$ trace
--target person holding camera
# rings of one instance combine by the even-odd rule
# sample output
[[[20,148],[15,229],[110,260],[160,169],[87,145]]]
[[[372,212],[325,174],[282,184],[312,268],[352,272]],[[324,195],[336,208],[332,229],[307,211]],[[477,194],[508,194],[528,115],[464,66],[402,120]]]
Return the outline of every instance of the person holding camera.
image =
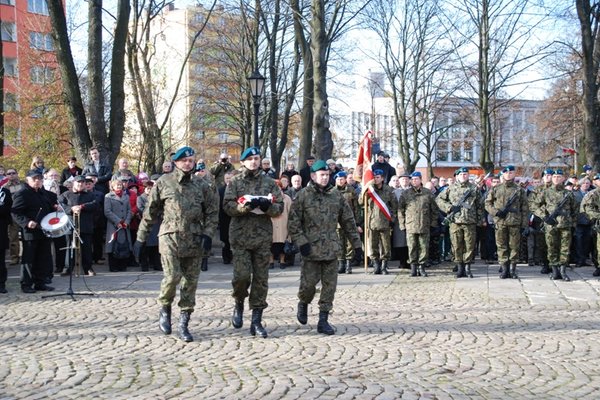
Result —
[[[210,173],[214,176],[215,184],[217,189],[225,186],[224,178],[225,174],[234,170],[234,166],[229,162],[229,157],[226,153],[222,153],[219,158],[219,161],[215,162],[215,164],[210,169]]]

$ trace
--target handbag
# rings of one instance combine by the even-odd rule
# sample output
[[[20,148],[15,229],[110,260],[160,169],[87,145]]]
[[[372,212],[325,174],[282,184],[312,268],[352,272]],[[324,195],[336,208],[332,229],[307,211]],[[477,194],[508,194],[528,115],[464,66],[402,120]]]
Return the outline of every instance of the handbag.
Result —
[[[284,243],[284,247],[283,248],[284,254],[288,255],[289,256],[297,254],[299,251],[298,247],[295,244],[288,240],[287,239]]]

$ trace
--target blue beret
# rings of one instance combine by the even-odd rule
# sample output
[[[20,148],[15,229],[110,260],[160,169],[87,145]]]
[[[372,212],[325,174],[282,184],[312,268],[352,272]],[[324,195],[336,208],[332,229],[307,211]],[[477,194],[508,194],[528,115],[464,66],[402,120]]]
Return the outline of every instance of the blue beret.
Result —
[[[377,175],[382,176],[384,175],[384,171],[380,169],[375,169],[373,172],[373,173],[376,177]]]
[[[553,175],[564,175],[563,170],[561,169],[556,169],[555,171],[554,169]]]
[[[256,147],[253,146],[248,148],[242,153],[240,157],[240,161],[244,161],[245,160],[250,156],[260,155],[260,149]]]
[[[204,162],[200,162],[198,163],[197,163],[196,167],[196,171],[206,170],[206,166]]]
[[[324,171],[325,171],[329,170],[327,164],[322,160],[317,160],[311,167],[311,172]]]
[[[587,171],[592,170],[592,167],[589,165],[587,164],[583,166],[583,171]]]
[[[411,178],[415,177],[422,178],[422,176],[421,172],[415,171],[410,175]]]
[[[552,175],[554,174],[554,170],[552,168],[548,168],[543,171],[542,176],[547,175]]]
[[[345,177],[343,178],[347,177],[347,173],[345,171],[341,171],[337,173],[336,173],[334,177],[334,179],[340,178]]]
[[[195,153],[194,149],[188,146],[184,146],[175,152],[175,153],[172,157],[172,161],[177,161],[183,158],[190,157],[195,155]]]
[[[511,171],[515,171],[515,167],[513,165],[509,165],[505,167],[502,171],[504,173]]]
[[[462,168],[458,168],[455,173],[457,175],[461,173],[467,173],[469,172],[468,168],[464,167],[460,167]]]

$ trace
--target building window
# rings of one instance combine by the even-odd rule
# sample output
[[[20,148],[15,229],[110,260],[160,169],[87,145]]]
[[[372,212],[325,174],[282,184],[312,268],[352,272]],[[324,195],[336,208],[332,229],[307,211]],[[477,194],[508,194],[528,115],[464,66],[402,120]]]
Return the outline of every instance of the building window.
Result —
[[[9,5],[13,5],[14,7],[14,0],[0,0],[0,4]]]
[[[196,136],[197,139],[201,140],[205,139],[205,131],[201,130],[199,131],[197,131]]]
[[[39,84],[46,84],[50,83],[54,81],[54,69],[49,67],[41,66],[35,66],[30,69],[30,74],[31,82]]]
[[[3,22],[5,21],[1,22],[1,37],[2,41],[12,42],[16,42],[17,37],[16,36],[16,28],[15,23],[11,22]]]
[[[226,143],[228,139],[228,133],[224,132],[220,132],[219,131],[218,136],[219,141],[224,142]]]
[[[46,0],[28,0],[28,12],[33,13],[45,15],[49,15],[48,9],[47,5]]]
[[[38,32],[30,32],[30,47],[39,50],[54,51],[54,45],[52,35],[48,33],[47,34]]]
[[[3,58],[4,74],[5,76],[16,77],[18,76],[18,68],[17,59],[15,58]]]
[[[17,95],[13,93],[7,92],[5,92],[4,99],[4,110],[5,112],[18,111],[19,109],[19,105]]]

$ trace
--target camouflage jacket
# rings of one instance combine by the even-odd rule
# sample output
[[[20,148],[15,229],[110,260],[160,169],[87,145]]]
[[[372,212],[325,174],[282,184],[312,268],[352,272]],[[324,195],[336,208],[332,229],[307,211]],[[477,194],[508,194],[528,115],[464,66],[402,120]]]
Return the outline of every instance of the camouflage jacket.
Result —
[[[443,212],[448,213],[453,205],[458,205],[459,201],[467,191],[473,191],[466,201],[466,203],[454,217],[452,222],[459,224],[478,224],[482,223],[484,210],[482,196],[481,192],[476,185],[467,181],[464,183],[456,182],[440,193],[436,200],[438,206]]]
[[[541,216],[539,213],[540,206],[539,205],[542,199],[542,195],[545,190],[552,187],[551,183],[547,184],[543,183],[537,186],[536,186],[534,190],[530,193],[529,200],[529,206],[530,212],[534,214],[539,217]]]
[[[553,227],[558,228],[570,228],[575,226],[578,209],[572,192],[565,189],[563,185],[559,185],[557,186],[553,186],[543,191],[538,205],[538,209],[536,215],[543,219],[551,214],[556,210],[558,205],[566,195],[567,199],[565,204],[560,208],[558,216],[556,218],[558,224]]]
[[[234,166],[228,162],[224,164],[218,162],[210,168],[210,174],[214,175],[215,184],[217,188],[225,186],[224,177],[226,173],[235,170]]]
[[[589,192],[584,196],[580,206],[580,212],[585,213],[590,220],[595,222],[600,221],[600,189],[597,188]]]
[[[235,176],[225,190],[223,202],[223,208],[226,214],[232,217],[229,229],[229,237],[232,247],[247,249],[270,247],[272,242],[272,235],[273,231],[271,217],[277,217],[284,211],[283,194],[273,179],[261,173],[261,169],[251,171],[242,166],[241,173]],[[246,205],[242,205],[238,201],[243,195],[256,195],[265,196],[271,194],[274,201],[264,214],[257,208],[252,210]]]
[[[364,203],[364,198],[367,197],[368,215],[368,229],[381,230],[390,229],[390,222],[371,197],[366,193],[359,198],[360,205]],[[375,191],[387,206],[393,219],[396,219],[397,209],[397,200],[392,188],[388,184],[383,184],[382,188],[377,188],[373,185]]]
[[[336,186],[336,188],[349,205],[352,211],[356,224],[360,226],[362,221],[359,218],[359,211],[358,196],[353,188],[347,185],[343,187]],[[338,224],[338,229],[341,229],[341,225]]]
[[[351,209],[338,190],[331,185],[321,189],[311,181],[305,189],[299,192],[296,200],[292,203],[288,223],[288,230],[293,242],[299,247],[307,243],[311,243],[311,253],[304,258],[311,260],[332,260],[336,259],[341,247],[336,230],[338,224],[350,239],[354,248],[362,247],[357,231],[355,220]]]
[[[485,200],[485,210],[493,217],[494,223],[498,226],[518,226],[524,228],[528,226],[529,207],[527,195],[524,189],[523,189],[513,181],[500,184],[491,189],[488,193]],[[511,197],[517,194],[509,208],[506,218],[500,218],[496,216],[497,212],[504,209]]]
[[[145,242],[155,221],[162,215],[162,221],[159,232],[159,247],[160,245],[160,236],[173,234],[177,240],[169,241],[177,245],[176,253],[180,257],[196,257],[201,255],[202,235],[213,236],[218,222],[218,207],[219,203],[214,191],[205,183],[175,168],[172,173],[162,175],[156,182],[149,195],[147,203],[138,231],[137,237],[139,241]],[[161,253],[166,250],[161,248]],[[174,251],[170,247],[168,251]]]
[[[398,220],[400,230],[405,230],[410,234],[422,234],[429,233],[431,227],[436,227],[438,224],[439,209],[435,201],[435,198],[429,189],[421,187],[420,189],[410,188],[402,191],[398,200]]]

